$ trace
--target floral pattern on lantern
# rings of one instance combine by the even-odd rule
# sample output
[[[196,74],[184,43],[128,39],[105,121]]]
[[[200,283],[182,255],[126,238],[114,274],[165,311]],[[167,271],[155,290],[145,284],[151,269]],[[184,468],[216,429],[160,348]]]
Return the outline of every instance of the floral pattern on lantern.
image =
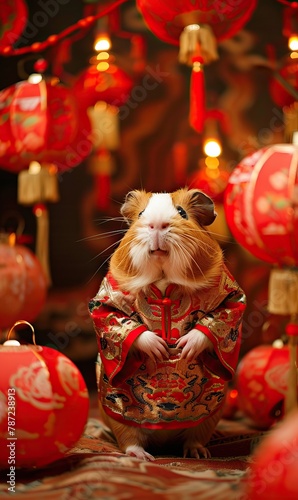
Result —
[[[43,162],[56,164],[61,171],[80,164],[91,152],[92,144],[90,139],[91,127],[86,111],[80,111],[78,105],[68,89],[54,79],[48,80],[41,79],[38,83],[32,83],[28,80],[20,82],[0,92],[0,167],[14,172],[18,172],[27,167],[31,161]]]
[[[2,410],[0,414],[0,466],[7,467],[10,450],[7,445],[10,439],[14,444],[15,467],[41,467],[61,458],[79,439],[87,422],[89,407],[89,399],[86,384],[80,372],[73,362],[57,351],[48,347],[23,345],[13,346],[4,344],[0,349],[0,403]],[[7,410],[11,410],[10,416]]]
[[[28,321],[33,321],[41,310],[45,302],[47,294],[47,281],[41,265],[39,261],[30,249],[22,245],[11,245],[0,241],[0,329],[5,329],[10,327],[12,323],[21,318]]]
[[[268,345],[262,345],[252,349],[243,357],[238,366],[236,381],[236,385],[238,392],[238,397],[237,401],[239,409],[259,427],[263,428],[267,428],[271,426],[282,418],[284,414],[284,401],[287,393],[289,368],[290,364],[289,351],[288,347],[276,347]]]
[[[238,242],[256,257],[266,262],[289,266],[298,265],[298,180],[297,176],[298,160],[298,147],[292,144],[277,144],[262,149],[244,158],[234,170],[230,177],[225,193],[225,200],[224,204],[227,222],[233,235]]]

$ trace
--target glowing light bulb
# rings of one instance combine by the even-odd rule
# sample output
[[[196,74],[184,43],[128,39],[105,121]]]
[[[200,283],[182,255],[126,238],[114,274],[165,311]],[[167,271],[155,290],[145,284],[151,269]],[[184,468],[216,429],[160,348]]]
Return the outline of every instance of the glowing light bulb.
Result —
[[[111,42],[108,36],[106,35],[101,35],[100,38],[99,36],[95,42],[94,49],[99,52],[102,51],[108,51],[111,47]]]
[[[41,82],[42,80],[42,76],[41,74],[33,73],[28,77],[28,82],[32,84],[37,84]]]
[[[297,51],[298,49],[298,36],[296,35],[294,35],[290,37],[288,41],[288,46],[291,51]]]
[[[215,158],[219,156],[221,153],[222,149],[220,144],[217,140],[213,139],[208,139],[204,144],[204,151],[207,156]]]

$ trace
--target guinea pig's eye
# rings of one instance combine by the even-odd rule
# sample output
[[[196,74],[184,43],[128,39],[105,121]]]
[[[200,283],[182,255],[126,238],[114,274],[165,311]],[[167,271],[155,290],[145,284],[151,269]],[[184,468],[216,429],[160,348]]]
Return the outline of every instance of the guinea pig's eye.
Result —
[[[139,219],[140,218],[144,211],[143,209],[138,215]]]
[[[188,216],[186,212],[181,206],[177,206],[176,208],[181,217],[185,219],[188,219]]]

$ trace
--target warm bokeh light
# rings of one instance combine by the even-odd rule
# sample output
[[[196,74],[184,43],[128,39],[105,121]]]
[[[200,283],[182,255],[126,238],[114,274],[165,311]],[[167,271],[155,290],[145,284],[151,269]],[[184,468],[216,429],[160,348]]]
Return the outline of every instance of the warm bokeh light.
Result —
[[[212,157],[208,156],[205,159],[205,164],[208,168],[209,169],[218,169],[219,165],[219,161],[216,157]]]
[[[94,49],[99,52],[102,51],[108,51],[111,47],[111,43],[110,38],[106,35],[101,35],[101,36],[97,38],[95,42]]]
[[[220,144],[217,140],[213,139],[208,139],[204,144],[204,151],[207,156],[214,158],[218,157],[221,153],[222,149]]]
[[[109,66],[110,66],[108,62],[106,61],[101,61],[101,62],[97,64],[97,67],[96,65],[98,71],[104,71],[108,70]]]
[[[290,37],[288,41],[288,46],[291,51],[297,51],[298,49],[298,36],[296,35],[294,35]]]
[[[37,73],[32,73],[28,78],[28,82],[32,84],[36,84],[41,82],[42,80],[42,75]]]

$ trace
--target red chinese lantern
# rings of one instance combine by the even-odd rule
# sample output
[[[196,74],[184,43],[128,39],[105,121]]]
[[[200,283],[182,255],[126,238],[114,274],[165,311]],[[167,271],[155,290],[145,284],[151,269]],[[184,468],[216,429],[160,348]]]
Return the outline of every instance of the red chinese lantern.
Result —
[[[3,47],[12,46],[19,38],[22,32],[26,25],[28,16],[28,11],[26,3],[22,0],[6,0],[1,2],[0,17],[0,30],[1,34],[0,43],[0,48]]]
[[[249,500],[278,500],[281,498],[288,500],[294,500],[298,498],[298,484],[297,480],[298,460],[298,432],[297,428],[298,414],[297,410],[280,423],[265,436],[254,452],[248,473],[243,482],[243,494],[242,498]]]
[[[81,435],[88,418],[89,404],[88,392],[83,378],[77,367],[65,356],[52,348],[35,345],[21,345],[17,342],[8,340],[0,349],[0,404],[2,408],[0,422],[0,466],[6,468],[10,465],[20,468],[41,467],[63,457],[68,450],[77,442]]]
[[[298,147],[292,144],[275,144],[275,145],[263,148],[243,159],[233,172],[229,179],[225,194],[225,210],[227,222],[234,237],[240,244],[256,257],[266,262],[287,266],[298,266],[298,220],[297,215],[298,193],[298,180],[297,176],[298,158]]]
[[[124,104],[128,98],[134,83],[132,78],[123,70],[114,64],[110,63],[105,63],[108,65],[103,70],[99,70],[95,64],[91,66],[80,74],[73,86],[73,92],[78,101],[79,105],[83,108],[87,108],[95,105],[97,101],[103,101],[118,107]]]
[[[282,108],[285,106],[289,106],[297,101],[298,93],[298,63],[297,59],[288,57],[285,61],[283,65],[272,77],[269,86],[270,95],[275,103]]]
[[[223,2],[215,2],[211,0],[180,1],[164,0],[137,0],[137,6],[150,30],[159,38],[168,43],[180,46],[179,61],[192,67],[192,72],[190,94],[190,111],[189,118],[191,126],[200,133],[203,129],[205,117],[204,103],[205,97],[203,74],[203,65],[218,59],[216,41],[231,37],[244,26],[252,14],[256,6],[256,0],[239,0],[232,6]]]
[[[41,310],[45,302],[47,294],[47,285],[46,278],[41,265],[39,261],[30,249],[20,244],[14,245],[11,237],[9,242],[0,242],[0,329],[8,329],[19,317],[28,321],[33,321]]]
[[[271,426],[282,418],[285,412],[285,399],[287,394],[290,362],[289,351],[288,347],[276,347],[269,345],[261,345],[251,350],[243,357],[238,366],[237,372],[236,385],[238,392],[238,406],[241,411],[253,421],[256,426],[263,428],[267,428]]]
[[[79,164],[91,153],[92,145],[89,137],[91,129],[90,123],[85,110],[85,116],[79,109],[78,105],[68,89],[62,85],[54,78],[47,80],[38,78],[35,84],[32,76],[26,81],[20,82],[0,92],[0,167],[14,172],[18,172],[27,167],[31,161],[36,161],[56,164],[60,170],[66,170]]]

